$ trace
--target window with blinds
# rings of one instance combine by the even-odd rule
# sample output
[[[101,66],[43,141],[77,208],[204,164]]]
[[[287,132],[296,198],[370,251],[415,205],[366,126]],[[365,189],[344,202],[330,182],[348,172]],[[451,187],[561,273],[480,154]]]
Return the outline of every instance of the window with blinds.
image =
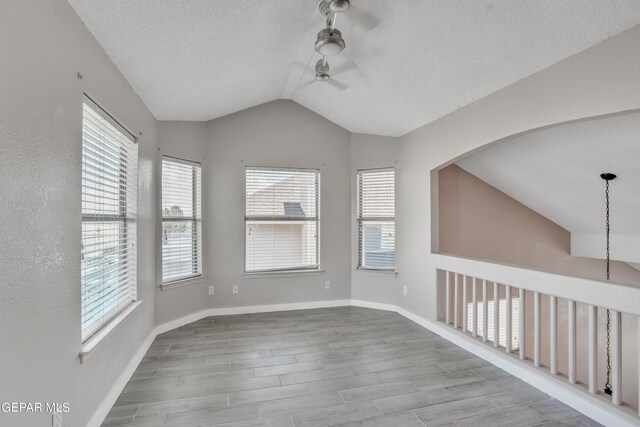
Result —
[[[82,338],[84,342],[115,316],[136,300],[136,214],[138,149],[135,138],[90,99],[86,98],[83,106],[82,147],[82,226],[81,249],[81,308]]]
[[[198,276],[202,274],[201,259],[201,164],[165,157],[162,162],[162,279],[164,284]]]
[[[320,174],[318,170],[282,169],[248,167],[245,171],[246,180],[245,225],[245,272],[262,272],[319,269],[319,264],[319,196]]]
[[[357,172],[357,212],[358,230],[358,268],[362,269],[385,270],[395,270],[395,169],[382,169],[362,170]]]

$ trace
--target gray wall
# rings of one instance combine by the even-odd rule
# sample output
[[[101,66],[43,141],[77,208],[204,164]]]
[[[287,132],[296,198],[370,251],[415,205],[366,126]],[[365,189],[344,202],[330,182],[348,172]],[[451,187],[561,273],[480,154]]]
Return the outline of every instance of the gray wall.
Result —
[[[156,122],[67,3],[59,0],[3,1],[0,6],[0,67],[2,74],[0,81],[0,215],[0,358],[0,401],[51,402],[69,402],[71,411],[63,417],[65,426],[84,426],[155,325],[154,261],[155,231],[155,202],[153,166],[156,153]],[[138,241],[138,294],[143,304],[80,364],[78,357],[81,347],[80,302],[81,140],[83,90],[88,92],[129,128],[143,133],[139,140]],[[0,414],[1,424],[15,426],[51,426],[51,416],[42,414],[33,416]],[[81,81],[75,76],[79,71],[84,77]]]
[[[398,167],[397,157],[400,146],[400,138],[387,137],[365,134],[351,134],[351,174],[350,179],[351,195],[351,297],[355,299],[384,303],[394,303],[394,292],[399,285],[399,280],[392,274],[381,272],[361,271],[357,270],[358,258],[358,239],[357,206],[356,199],[357,195],[356,176],[358,170],[363,169]]]
[[[205,147],[207,143],[207,122],[193,122],[161,121],[158,125],[158,153],[156,161],[157,191],[157,208],[160,212],[161,188],[161,162],[162,156],[169,156],[202,163],[202,180],[203,210],[206,206],[207,194],[206,178],[208,171],[205,155]],[[187,286],[177,287],[163,290],[160,286],[162,281],[161,246],[156,247],[156,275],[157,279],[156,294],[156,315],[157,325],[209,308],[208,298],[208,266],[206,262],[203,266],[203,277],[189,282]],[[203,241],[202,245],[203,257],[208,253],[209,233],[208,235],[207,221],[203,221],[202,228]],[[162,224],[159,217],[156,226],[156,236],[161,236]],[[207,214],[204,210],[203,217]]]
[[[290,101],[275,101],[209,122],[206,155],[209,168],[204,182],[207,188],[206,219],[208,226],[209,250],[204,260],[210,271],[209,280],[215,287],[215,296],[209,297],[210,307],[221,307],[317,301],[350,298],[350,187],[344,183],[349,182],[350,133],[316,114]],[[320,254],[322,275],[266,275],[249,278],[243,275],[244,261],[244,166],[264,166],[321,169]],[[232,285],[239,285],[239,295],[232,294]],[[331,281],[331,290],[325,290],[324,281]]]

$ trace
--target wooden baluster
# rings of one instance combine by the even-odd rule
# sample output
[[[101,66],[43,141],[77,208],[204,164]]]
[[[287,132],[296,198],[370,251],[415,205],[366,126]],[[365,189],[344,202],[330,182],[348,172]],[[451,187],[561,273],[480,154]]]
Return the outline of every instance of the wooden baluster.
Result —
[[[467,325],[468,319],[468,313],[467,284],[467,276],[463,274],[462,279],[462,330],[465,334],[468,329]]]
[[[453,320],[454,324],[454,328],[458,329],[459,317],[459,274],[455,273],[454,276],[454,318]]]
[[[446,278],[445,283],[445,317],[446,323],[448,326],[451,322],[450,304],[451,302],[450,293],[450,273],[449,271],[445,271]]]
[[[483,284],[483,342],[488,342],[488,282],[484,279],[482,280]]]
[[[576,302],[569,300],[568,303],[568,331],[567,335],[568,345],[568,382],[572,384],[577,384],[576,373]]]
[[[588,371],[589,391],[593,394],[597,394],[597,306],[590,305],[588,309],[589,318],[588,319],[588,332],[589,334],[588,341],[589,349],[588,347],[589,363]]]
[[[611,309],[611,374],[612,396],[612,403],[618,406],[622,404],[622,313]]]
[[[506,294],[505,327],[506,328],[505,351],[507,354],[512,352],[512,287],[507,284],[505,290]]]
[[[541,294],[538,292],[534,292],[534,366],[539,367],[541,366]]]
[[[550,340],[550,373],[553,375],[557,375],[558,372],[557,367],[558,353],[557,349],[558,341],[558,336],[557,321],[558,317],[557,302],[557,297],[553,296],[550,296]]]
[[[494,296],[493,319],[494,344],[495,349],[499,347],[499,286],[498,282],[494,282],[493,291],[494,289]]]
[[[472,336],[477,337],[478,316],[477,307],[478,302],[477,289],[477,280],[474,276],[472,279],[472,299],[473,303],[472,310]]]
[[[521,288],[519,290],[519,357],[522,361],[526,359],[526,326],[526,313],[525,309],[526,293],[525,289]]]

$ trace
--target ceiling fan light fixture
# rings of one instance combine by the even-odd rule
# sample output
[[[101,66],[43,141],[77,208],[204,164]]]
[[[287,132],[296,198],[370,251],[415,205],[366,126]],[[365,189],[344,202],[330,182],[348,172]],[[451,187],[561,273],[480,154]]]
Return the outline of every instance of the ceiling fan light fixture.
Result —
[[[348,0],[332,0],[330,4],[330,10],[333,12],[337,13],[341,13],[347,10],[350,6],[350,1]]]
[[[346,46],[345,42],[340,31],[336,29],[326,28],[318,32],[318,37],[315,46],[316,51],[323,56],[333,56],[339,54]]]

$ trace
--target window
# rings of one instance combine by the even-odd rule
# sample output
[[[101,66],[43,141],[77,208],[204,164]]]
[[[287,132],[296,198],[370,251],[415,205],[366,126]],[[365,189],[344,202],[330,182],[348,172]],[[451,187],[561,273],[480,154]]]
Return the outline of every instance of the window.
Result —
[[[319,269],[319,241],[318,237],[319,227],[319,188],[320,174],[318,170],[280,169],[264,168],[246,168],[245,248],[245,272],[262,272]]]
[[[357,202],[358,238],[358,268],[362,269],[383,270],[393,270],[395,266],[395,173],[394,169],[375,169],[357,171]]]
[[[506,346],[506,324],[507,302],[505,298],[498,299],[498,334],[498,345]],[[513,350],[519,350],[519,297],[512,297],[512,335],[511,344]],[[494,302],[493,298],[487,301],[488,310],[487,323],[487,331],[488,341],[494,342],[494,320],[493,316]],[[483,301],[477,302],[477,313],[478,319],[477,330],[477,334],[483,337],[484,331],[483,318]],[[473,324],[473,302],[467,304],[467,330],[472,330]]]
[[[138,149],[135,138],[92,101],[86,98],[83,108],[82,172],[81,291],[82,340],[86,340],[136,299],[136,214]]]
[[[202,273],[201,262],[201,168],[200,164],[169,158],[163,158],[162,165],[162,282],[166,283],[198,276]]]

